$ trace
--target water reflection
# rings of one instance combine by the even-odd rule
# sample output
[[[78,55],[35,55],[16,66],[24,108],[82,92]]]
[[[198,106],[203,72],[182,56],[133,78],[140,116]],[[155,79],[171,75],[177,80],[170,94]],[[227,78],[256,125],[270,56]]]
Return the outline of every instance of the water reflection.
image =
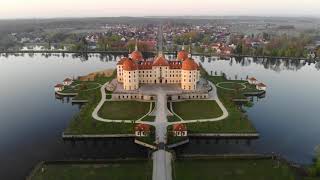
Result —
[[[69,142],[62,141],[61,134],[73,116],[78,113],[81,105],[71,104],[71,98],[62,98],[54,95],[53,86],[67,77],[74,77],[109,68],[115,68],[117,60],[127,54],[69,54],[65,53],[49,54],[15,54],[1,53],[0,58],[0,80],[3,84],[0,89],[0,172],[2,179],[22,179],[37,162],[44,160],[49,160],[71,158],[94,158],[138,156],[145,157],[149,153],[146,149],[134,144],[132,140],[112,140]],[[320,66],[319,62],[300,60],[249,58],[232,58],[228,60],[223,60],[217,57],[207,57],[193,56],[196,60],[200,62],[207,71],[212,74],[225,74],[230,79],[244,79],[249,76],[254,76],[268,86],[267,93],[263,98],[251,97],[250,99],[255,105],[251,108],[243,108],[261,136],[259,140],[191,139],[190,143],[178,148],[177,153],[198,154],[233,153],[263,153],[278,152],[290,160],[301,163],[311,163],[315,146],[320,144],[320,122],[318,117],[320,97],[320,84],[316,82],[320,77]],[[169,55],[168,58],[174,59],[175,55]],[[11,169],[15,169],[14,174]]]
[[[234,64],[239,64],[243,67],[249,66],[253,64],[263,65],[264,68],[272,70],[276,72],[279,72],[283,70],[289,70],[296,71],[300,69],[306,65],[311,65],[315,64],[315,68],[320,71],[320,62],[313,60],[296,60],[286,59],[264,58],[242,57],[235,57],[226,59],[214,56],[210,57],[202,56],[194,56],[192,57],[198,60],[202,63],[208,62],[209,63],[216,61],[228,61],[230,66]],[[125,53],[114,55],[116,54],[96,53],[42,53],[41,56],[47,58],[51,57],[66,58],[79,59],[84,62],[89,60],[91,58],[99,58],[101,62],[106,62],[117,61],[124,56],[129,56]],[[0,53],[0,57],[4,57],[8,58],[12,57],[23,57],[27,55],[30,57],[34,57],[36,53],[27,53],[29,54],[21,53]],[[165,56],[170,60],[175,60],[175,55],[170,54]],[[145,58],[151,58],[154,56],[149,54]]]

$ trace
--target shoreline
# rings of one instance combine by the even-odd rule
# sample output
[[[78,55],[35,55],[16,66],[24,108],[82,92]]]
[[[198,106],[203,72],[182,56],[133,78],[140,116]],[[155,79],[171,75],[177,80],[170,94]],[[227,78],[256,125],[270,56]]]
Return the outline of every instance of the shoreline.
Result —
[[[258,133],[190,133],[188,136],[188,137],[193,138],[231,138],[242,139],[240,138],[247,139],[256,139],[260,137],[260,134]],[[115,138],[135,138],[135,134],[76,134],[62,133],[62,136],[63,140],[67,140],[86,139],[96,139]]]
[[[53,54],[57,53],[64,54],[116,54],[118,55],[127,54],[127,51],[88,51],[84,52],[78,51],[64,51],[58,50],[54,51],[46,50],[35,50],[37,51],[32,50],[20,51],[22,50],[18,50],[16,51],[0,51],[0,54],[14,54],[18,53],[27,54],[33,53],[38,54],[46,53],[47,54]],[[272,56],[256,55],[252,55],[232,54],[228,55],[218,54],[195,53],[192,53],[192,55],[199,56],[203,56],[210,57],[214,56],[222,58],[241,58],[250,57],[255,58],[274,59],[278,59],[297,60],[318,61],[320,61],[320,57],[314,59],[310,58],[302,57],[284,57],[286,56],[280,57],[282,56],[276,57]],[[146,54],[152,55],[156,54],[156,51],[149,51],[147,52],[142,52]],[[165,54],[172,55],[177,54],[177,52],[164,52]]]
[[[216,154],[212,155],[200,154],[184,154],[175,156],[174,161],[187,160],[223,160],[227,161],[238,160],[272,160],[281,162],[285,164],[301,176],[306,176],[307,174],[305,167],[305,165],[292,162],[279,155],[271,153],[262,154],[258,153],[252,153],[248,154]],[[25,180],[31,180],[41,168],[42,166],[47,165],[45,166],[52,165],[69,165],[71,166],[76,164],[83,165],[89,164],[93,165],[96,164],[119,163],[131,162],[144,161],[149,161],[151,157],[147,158],[131,158],[97,159],[78,159],[58,160],[42,161],[34,165],[31,171],[26,176]]]

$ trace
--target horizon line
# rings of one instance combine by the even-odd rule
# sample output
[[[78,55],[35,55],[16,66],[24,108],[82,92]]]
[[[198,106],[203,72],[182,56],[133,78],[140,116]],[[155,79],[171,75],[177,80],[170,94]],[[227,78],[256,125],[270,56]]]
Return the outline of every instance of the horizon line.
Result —
[[[124,15],[121,15],[117,16],[75,16],[55,17],[27,17],[23,18],[23,17],[3,18],[0,17],[0,20],[34,20],[59,19],[69,19],[96,18],[146,18],[178,18],[187,19],[191,17],[205,18],[212,17],[210,18],[219,17],[235,17],[233,18],[240,17],[247,17],[266,18],[309,18],[320,19],[320,15],[154,15],[134,16]]]

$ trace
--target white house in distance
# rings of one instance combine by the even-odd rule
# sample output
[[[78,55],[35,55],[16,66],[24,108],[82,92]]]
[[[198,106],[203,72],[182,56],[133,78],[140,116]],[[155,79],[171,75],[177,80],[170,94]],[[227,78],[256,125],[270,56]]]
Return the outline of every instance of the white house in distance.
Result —
[[[146,124],[138,124],[137,126],[136,124],[135,131],[135,136],[140,137],[144,137],[149,135],[150,133],[150,125]]]
[[[254,85],[258,84],[258,82],[256,78],[252,77],[251,78],[247,78],[249,79],[247,80],[249,84],[254,84]]]
[[[187,129],[185,125],[183,124],[174,124],[173,127],[173,135],[175,136],[182,137],[186,137],[187,135]]]
[[[63,81],[63,85],[68,86],[72,84],[73,80],[69,78],[67,78]]]
[[[258,83],[257,85],[256,83],[256,88],[257,90],[261,90],[265,91],[267,87],[266,85],[262,83]]]
[[[58,84],[54,86],[54,88],[55,92],[59,92],[64,90],[64,85],[62,84]]]

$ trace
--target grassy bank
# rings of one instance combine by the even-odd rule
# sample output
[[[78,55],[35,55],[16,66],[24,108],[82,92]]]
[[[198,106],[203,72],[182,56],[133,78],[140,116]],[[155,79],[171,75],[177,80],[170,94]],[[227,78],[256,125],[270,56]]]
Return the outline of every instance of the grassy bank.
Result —
[[[98,164],[53,164],[43,165],[34,175],[31,180],[89,180],[99,180],[103,179],[122,180],[140,180],[144,179],[151,178],[152,166],[150,162],[146,161],[128,161],[124,162],[117,162]]]
[[[295,174],[287,165],[271,160],[227,160],[217,159],[215,160],[177,160],[174,165],[175,173],[176,180],[210,180],[214,179],[225,180],[295,180]]]

